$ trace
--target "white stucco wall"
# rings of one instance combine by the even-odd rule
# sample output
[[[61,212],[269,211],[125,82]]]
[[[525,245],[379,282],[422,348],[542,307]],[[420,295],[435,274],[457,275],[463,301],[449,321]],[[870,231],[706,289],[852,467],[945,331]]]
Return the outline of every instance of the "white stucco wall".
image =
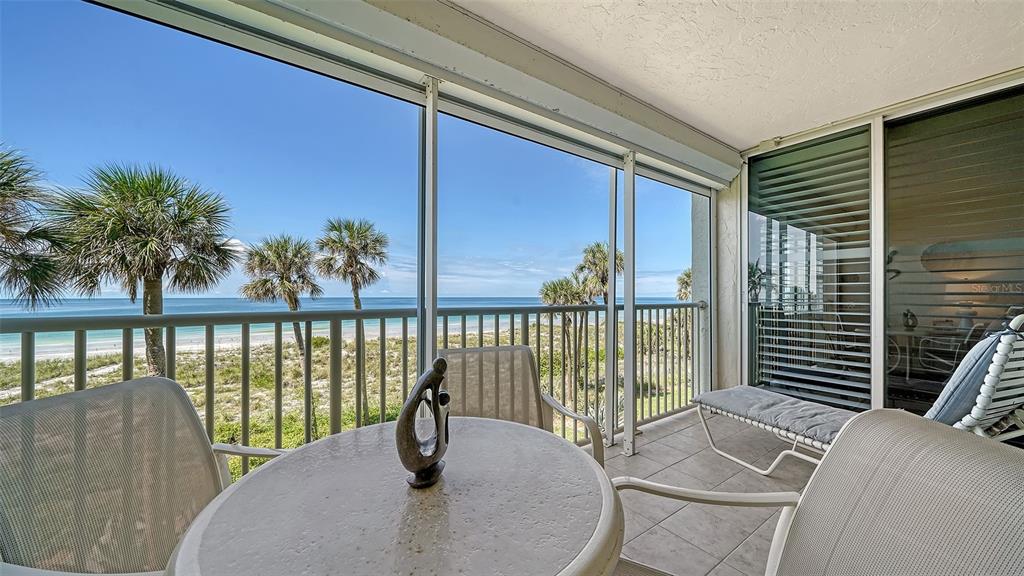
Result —
[[[740,356],[742,352],[740,323],[741,319],[742,292],[740,285],[741,260],[740,239],[742,215],[741,210],[740,177],[736,176],[729,186],[719,191],[717,209],[717,259],[716,263],[717,283],[715,294],[717,310],[717,323],[715,331],[716,348],[713,361],[714,365],[712,380],[715,389],[732,387],[740,384]]]

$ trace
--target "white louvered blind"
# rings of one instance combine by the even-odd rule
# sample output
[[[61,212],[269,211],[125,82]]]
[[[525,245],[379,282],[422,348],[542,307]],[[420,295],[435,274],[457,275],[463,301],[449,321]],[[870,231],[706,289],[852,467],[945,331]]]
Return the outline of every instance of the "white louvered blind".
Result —
[[[752,383],[778,392],[846,408],[863,409],[870,407],[869,251],[869,128],[861,127],[753,158],[749,169],[749,295],[751,315]]]

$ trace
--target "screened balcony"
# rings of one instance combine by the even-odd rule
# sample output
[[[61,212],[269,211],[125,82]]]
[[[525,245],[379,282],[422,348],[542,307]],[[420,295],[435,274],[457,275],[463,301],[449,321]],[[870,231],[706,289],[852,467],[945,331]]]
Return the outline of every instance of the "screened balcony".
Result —
[[[465,417],[469,384],[477,383],[501,420],[501,378],[534,373],[538,399],[556,406],[542,427],[600,464],[605,475],[717,493],[801,493],[838,436],[819,437],[769,403],[733,412],[694,399],[731,388],[758,392],[832,418],[894,408],[1015,448],[1024,442],[1024,346],[1019,324],[1024,306],[1024,13],[1018,3],[584,3],[476,0],[407,2],[66,0],[0,5],[4,62],[0,177],[11,192],[0,213],[0,409],[13,416],[28,406],[151,376],[167,378],[185,392],[207,443],[227,453],[219,495],[270,477],[276,457],[391,429],[437,358],[476,348],[495,355],[493,379],[477,364],[448,375],[454,406]],[[570,561],[549,573],[632,575],[630,561],[673,575],[759,576],[782,567],[777,528],[792,521],[786,504],[743,507],[676,499],[628,489],[615,494],[621,530],[611,530],[602,551],[625,561],[576,569]],[[0,531],[0,568],[26,550]],[[22,463],[0,459],[1,479],[26,479]],[[560,542],[579,536],[568,524],[548,534],[538,520],[536,533]],[[444,562],[376,568],[445,573]],[[75,563],[56,552],[36,567],[65,568]],[[565,494],[578,504],[600,492],[592,487]],[[527,354],[534,362],[501,364],[504,353]],[[507,394],[512,421],[528,402]],[[949,397],[967,398],[953,418]],[[357,507],[361,493],[353,489],[342,500]]]

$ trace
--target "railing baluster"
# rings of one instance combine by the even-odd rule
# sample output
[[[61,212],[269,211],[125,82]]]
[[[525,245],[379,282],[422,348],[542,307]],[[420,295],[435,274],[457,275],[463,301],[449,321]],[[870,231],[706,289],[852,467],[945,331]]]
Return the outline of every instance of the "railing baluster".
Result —
[[[357,428],[362,426],[364,397],[366,393],[365,358],[365,337],[362,319],[356,319],[356,346],[355,353],[356,359],[355,398],[355,425]]]
[[[676,393],[675,366],[675,349],[674,345],[675,339],[675,321],[676,309],[671,309],[666,312],[667,316],[666,326],[668,331],[666,339],[666,362],[669,375],[667,380],[671,397],[670,406],[673,410],[679,407]]]
[[[639,409],[641,414],[643,409],[642,384],[642,364],[641,360],[642,338],[643,334],[642,327],[642,323],[637,319],[634,324],[636,333],[634,340],[635,346],[632,354],[634,355],[635,377],[637,381],[635,384],[638,389],[635,395],[635,401],[636,405],[632,408],[635,410]],[[623,342],[623,349],[624,355],[631,353],[625,349]],[[635,311],[638,319],[641,313],[640,309]],[[624,419],[625,410],[629,407],[623,406],[623,417]]]
[[[566,313],[562,312],[560,316],[560,332],[561,370],[561,394],[560,401],[564,406],[566,403],[567,384],[566,381],[567,362],[566,329]],[[562,435],[565,439],[565,424],[566,420],[564,415],[561,415]]]
[[[667,392],[667,383],[669,376],[663,373],[669,359],[664,358],[665,350],[666,325],[664,323],[665,319],[662,315],[663,309],[657,307],[657,397],[660,410],[663,414],[669,410],[669,396]],[[667,315],[669,311],[664,311]]]
[[[445,314],[442,319],[443,348],[448,350],[449,346],[449,317]]]
[[[494,365],[494,378],[495,392],[494,396],[495,406],[495,415],[500,416],[500,386],[499,375],[500,359],[496,358]],[[500,346],[499,317],[496,313],[493,318],[494,322],[494,327],[495,347]]]
[[[548,312],[548,348],[549,352],[548,371],[548,379],[549,389],[548,393],[553,397],[555,396],[554,391],[554,383],[553,376],[555,355],[554,352],[554,312]]]
[[[133,378],[134,366],[134,357],[133,359],[134,347],[133,338],[134,334],[133,329],[129,328],[122,329],[122,380],[130,380]]]
[[[600,311],[595,311],[594,334],[595,357],[594,366],[594,402],[592,416],[602,424],[600,405],[600,394],[599,390],[600,374],[600,368],[603,363],[601,359],[601,333],[600,324],[601,315]],[[604,439],[592,439],[593,443]]]
[[[408,363],[408,317],[403,317],[402,320],[402,401],[403,404],[408,395],[408,382],[409,378]],[[465,339],[465,321],[463,318],[463,339]]]
[[[204,408],[205,416],[205,421],[207,434],[212,443],[214,439],[214,403],[215,399],[214,388],[215,375],[214,338],[214,325],[205,325],[205,404]]]
[[[484,407],[483,403],[484,391],[483,378],[484,380],[483,367],[483,361],[477,363],[478,372],[477,376],[478,388],[478,409],[479,413],[483,413]],[[484,321],[482,315],[478,315],[478,347],[484,347]]]
[[[692,371],[693,373],[691,331],[693,311],[691,308],[687,313],[686,324],[684,331],[684,352],[685,368],[684,366],[685,382],[684,387],[687,402],[693,397],[692,384]]]
[[[304,439],[305,443],[310,443],[313,439],[313,435],[312,431],[314,418],[313,409],[312,368],[312,321],[305,321],[305,336],[303,348],[303,376],[304,398]]]
[[[282,335],[282,325],[279,321],[274,324],[274,436],[275,448],[282,448],[283,389],[283,358]]]
[[[495,314],[493,318],[494,328],[493,327],[494,337],[494,346],[501,346],[499,327],[499,315]]]
[[[509,313],[509,345],[514,345],[516,341],[515,334],[515,330],[514,313]]]
[[[540,369],[540,364],[542,360],[541,355],[542,355],[541,344],[541,315],[538,311],[535,316],[535,325],[536,327],[535,332],[536,360],[538,363],[538,380],[540,377],[539,373]]]
[[[461,399],[460,401],[463,415],[467,413],[467,405],[468,401],[467,396],[467,363],[465,361],[460,362],[461,368],[461,388],[460,393]],[[463,349],[467,347],[467,333],[466,331],[467,319],[465,314],[463,314],[460,321],[461,329],[462,345]]]
[[[653,415],[651,400],[653,392],[652,390],[653,384],[653,372],[651,371],[653,346],[652,339],[653,336],[650,315],[650,310],[645,310],[641,312],[642,318],[646,312],[647,319],[645,325],[645,346],[644,350],[645,356],[645,368],[646,374],[645,379],[647,391],[645,396],[646,410],[646,418],[650,419]]]
[[[340,433],[342,425],[341,409],[342,379],[342,354],[343,350],[342,323],[339,318],[331,318],[329,328],[329,389],[329,426],[331,434]],[[407,323],[403,328],[407,330]]]
[[[521,322],[520,331],[521,345],[529,345],[529,317],[528,313],[524,311],[521,315],[520,323]]]
[[[250,441],[250,325],[246,323],[241,325],[241,441],[242,445],[248,446]],[[249,457],[242,457],[242,475],[246,474],[249,470]]]
[[[379,406],[379,422],[382,423],[386,421],[386,387],[387,365],[386,344],[387,340],[386,335],[386,320],[381,317],[379,328],[379,385],[380,389]]]
[[[590,417],[590,312],[584,312],[583,317],[583,413]],[[585,428],[583,432],[585,438],[590,438],[590,435]],[[572,427],[578,427],[574,423]],[[597,395],[596,389],[594,395]]]
[[[167,378],[174,380],[176,377],[176,334],[174,325],[165,327],[165,338],[166,370]]]
[[[36,374],[35,363],[35,333],[31,332],[23,332],[21,336],[21,401],[28,401],[34,399],[35,391]]]
[[[465,314],[460,314],[460,329],[461,347],[464,348],[468,347],[467,338],[467,320]]]
[[[85,330],[76,330],[74,334],[74,390],[85,390],[87,383],[87,334]]]

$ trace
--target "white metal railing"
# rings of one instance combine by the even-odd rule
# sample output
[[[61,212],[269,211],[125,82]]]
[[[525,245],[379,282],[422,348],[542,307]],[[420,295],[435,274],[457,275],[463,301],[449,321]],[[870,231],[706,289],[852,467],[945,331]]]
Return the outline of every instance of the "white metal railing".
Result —
[[[37,334],[69,331],[75,337],[68,378],[76,391],[86,388],[96,372],[89,367],[88,340],[90,330],[121,330],[120,374],[115,363],[105,367],[106,378],[129,379],[136,375],[135,330],[161,328],[166,357],[165,376],[181,381],[195,402],[212,441],[237,441],[253,446],[254,412],[258,420],[271,423],[274,438],[264,437],[262,443],[278,448],[308,442],[322,435],[318,424],[320,392],[326,392],[327,433],[396,418],[417,370],[417,331],[415,307],[394,309],[73,317],[7,319],[0,323],[0,334],[20,334],[20,401],[33,400],[39,390],[36,347]],[[533,347],[545,392],[576,411],[622,427],[622,364],[625,352],[619,344],[615,352],[617,374],[610,380],[605,373],[607,308],[601,305],[446,308],[438,309],[437,348],[523,344]],[[636,304],[636,422],[646,423],[685,409],[698,390],[701,322],[701,303]],[[578,443],[590,442],[587,430],[563,419],[555,422],[555,432]],[[201,345],[181,351],[178,329],[203,327]],[[296,323],[304,336],[302,355],[289,341],[287,325]],[[254,406],[254,382],[272,397],[272,407]],[[237,346],[218,346],[217,337],[227,331],[237,334]],[[272,328],[272,340],[253,342],[254,327]],[[620,334],[624,326],[621,304],[614,327]],[[241,460],[241,474],[249,470],[249,461]],[[3,382],[0,388],[11,390],[15,382]]]

